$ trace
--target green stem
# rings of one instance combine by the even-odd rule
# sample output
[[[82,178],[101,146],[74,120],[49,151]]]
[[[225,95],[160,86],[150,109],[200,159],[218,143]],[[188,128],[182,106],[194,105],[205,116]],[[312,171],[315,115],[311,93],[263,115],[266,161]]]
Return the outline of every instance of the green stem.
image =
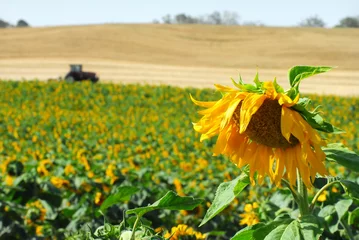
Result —
[[[336,183],[341,183],[338,181],[332,181],[334,182],[329,182],[325,185],[317,192],[312,201],[310,206],[310,210],[311,212],[314,208],[315,204],[317,201],[320,195],[328,188]]]
[[[346,220],[345,222],[342,218],[340,221],[340,222],[342,226],[343,226],[347,233],[350,240],[354,240],[354,236],[350,228],[346,222]]]
[[[132,233],[130,240],[135,240],[135,234],[137,225],[141,217],[142,216],[137,215],[137,217],[133,226]]]
[[[299,209],[302,217],[303,216],[309,214],[309,208],[308,197],[307,188],[304,183],[299,173],[299,171],[297,171],[297,186],[299,197],[299,203],[298,201]]]

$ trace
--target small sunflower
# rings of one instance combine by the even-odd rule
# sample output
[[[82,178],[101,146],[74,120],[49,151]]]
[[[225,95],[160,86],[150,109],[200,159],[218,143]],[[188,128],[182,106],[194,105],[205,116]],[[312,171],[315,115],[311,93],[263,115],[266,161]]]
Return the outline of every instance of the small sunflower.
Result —
[[[270,180],[279,186],[282,178],[287,179],[293,187],[296,183],[297,175],[297,170],[307,187],[311,187],[317,173],[325,176],[327,172],[324,165],[325,155],[321,147],[327,145],[315,129],[327,132],[333,132],[334,127],[323,120],[316,111],[310,112],[305,108],[310,100],[306,98],[300,98],[299,94],[298,85],[301,79],[294,81],[291,89],[285,92],[282,87],[277,84],[276,80],[264,82],[259,81],[257,73],[254,81],[256,85],[244,84],[241,79],[239,83],[233,81],[237,89],[215,84],[216,89],[222,93],[222,98],[217,101],[204,102],[195,100],[191,95],[192,100],[196,105],[207,108],[198,112],[203,116],[198,123],[193,123],[194,130],[202,134],[200,141],[219,135],[214,149],[214,156],[221,154],[227,155],[240,168],[249,164],[249,173],[252,184],[254,183],[254,175],[256,171],[259,185],[263,182],[265,175],[269,176]],[[319,73],[315,71],[312,75]]]

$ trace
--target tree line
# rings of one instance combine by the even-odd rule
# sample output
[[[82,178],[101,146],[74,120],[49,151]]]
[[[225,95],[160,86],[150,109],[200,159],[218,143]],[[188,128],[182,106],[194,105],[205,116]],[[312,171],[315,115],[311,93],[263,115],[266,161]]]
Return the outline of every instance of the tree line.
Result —
[[[182,13],[172,16],[168,14],[162,17],[161,20],[154,19],[152,23],[163,24],[201,24],[224,25],[234,25],[257,26],[264,26],[266,25],[258,21],[248,22],[244,22],[240,23],[240,18],[238,13],[230,11],[218,12],[220,11],[214,11],[213,13],[206,15],[197,17]],[[302,27],[325,27],[328,25],[319,16],[315,15],[307,18],[298,23],[297,26]],[[359,28],[359,16],[349,16],[341,19],[334,27],[339,28]]]
[[[195,17],[184,13],[180,13],[173,16],[169,14],[162,17],[161,20],[154,19],[152,23],[161,24],[200,24],[223,25],[233,25],[256,26],[264,26],[266,25],[259,21],[248,21],[240,22],[240,17],[237,12],[229,11],[223,11],[222,13],[218,11],[214,11],[213,13],[202,16]],[[327,25],[322,18],[321,19],[318,15],[314,15],[307,18],[298,23],[297,26],[302,27],[326,27]],[[341,19],[334,27],[337,28],[359,28],[359,16],[349,16]],[[17,24],[13,25],[10,23],[1,19],[0,20],[0,28],[25,27],[31,27],[26,21],[22,19],[18,20]]]
[[[18,20],[18,21],[16,25],[14,25],[4,20],[0,19],[0,28],[5,28],[20,27],[30,27],[30,26],[26,21],[22,19]]]

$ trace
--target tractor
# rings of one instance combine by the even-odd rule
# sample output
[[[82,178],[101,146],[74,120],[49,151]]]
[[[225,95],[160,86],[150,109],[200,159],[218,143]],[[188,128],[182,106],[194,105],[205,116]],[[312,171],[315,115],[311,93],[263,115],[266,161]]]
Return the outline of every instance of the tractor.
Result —
[[[82,65],[80,64],[71,64],[70,67],[70,71],[65,77],[65,81],[68,82],[82,81],[89,80],[94,83],[98,82],[99,81],[99,77],[93,72],[86,72],[82,71]]]

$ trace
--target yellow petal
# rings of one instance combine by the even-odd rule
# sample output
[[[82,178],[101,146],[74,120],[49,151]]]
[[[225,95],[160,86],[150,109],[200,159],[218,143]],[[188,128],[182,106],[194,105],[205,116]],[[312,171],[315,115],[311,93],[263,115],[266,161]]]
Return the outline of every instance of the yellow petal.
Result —
[[[229,105],[229,106],[226,111],[222,120],[220,128],[222,129],[226,126],[227,126],[232,117],[234,112],[236,109],[238,105],[242,99],[234,99]]]
[[[288,142],[290,142],[291,131],[293,127],[293,120],[294,118],[292,114],[292,111],[286,107],[282,107],[281,116],[281,132]]]
[[[214,85],[218,91],[225,92],[237,92],[239,91],[230,87],[225,86],[218,84],[214,84]]]
[[[198,101],[193,98],[191,94],[190,93],[190,97],[192,101],[192,102],[199,106],[208,108],[213,106],[217,101],[212,101],[206,102]]]
[[[249,94],[244,100],[241,107],[240,116],[240,133],[243,133],[246,129],[251,119],[252,115],[256,113],[257,111],[261,106],[266,97],[265,95],[255,94]]]
[[[290,107],[294,105],[298,102],[299,98],[299,94],[298,93],[294,100],[293,100],[288,96],[286,94],[278,93],[277,100],[278,98],[278,103],[281,105],[283,105],[287,107]]]

